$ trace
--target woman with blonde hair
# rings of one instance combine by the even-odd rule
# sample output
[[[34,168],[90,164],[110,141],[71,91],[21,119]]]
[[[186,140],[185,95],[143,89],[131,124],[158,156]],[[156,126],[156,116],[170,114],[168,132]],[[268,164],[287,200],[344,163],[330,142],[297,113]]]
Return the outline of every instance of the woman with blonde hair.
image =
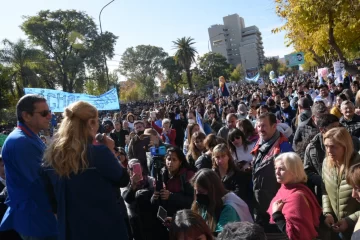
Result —
[[[326,152],[326,156],[322,166],[323,192],[323,213],[325,217],[325,224],[335,232],[336,234],[341,233],[344,239],[350,239],[352,233],[356,222],[360,213],[360,204],[352,196],[352,186],[346,182],[346,176],[351,166],[360,162],[360,157],[358,153],[354,151],[352,138],[349,132],[344,127],[338,127],[328,130],[323,137],[324,144]],[[337,235],[336,237],[332,239],[337,239]]]
[[[187,154],[191,140],[192,135],[196,132],[199,132],[200,130],[200,128],[198,124],[196,123],[190,123],[187,125],[186,134],[186,138],[183,145],[183,152],[186,156]]]
[[[124,210],[118,202],[119,198],[119,188],[127,185],[129,178],[125,170],[120,165],[114,153],[115,142],[105,135],[98,139],[101,143],[93,144],[99,127],[97,109],[87,102],[79,101],[68,106],[63,113],[64,117],[53,141],[44,154],[44,164],[45,172],[53,188],[54,193],[49,191],[50,199],[56,199],[59,236],[59,240],[96,239],[127,239],[127,233],[124,220]]]
[[[194,133],[191,138],[191,142],[189,146],[189,150],[186,156],[188,162],[191,167],[196,172],[195,163],[200,156],[201,156],[204,151],[205,153],[205,148],[204,141],[206,137],[205,134],[199,131]]]
[[[302,161],[296,153],[289,152],[279,155],[275,160],[275,173],[277,182],[281,184],[281,186],[270,204],[268,211],[269,215],[271,216],[270,223],[276,223],[280,231],[286,235],[291,240],[311,240],[317,237],[317,231],[316,229],[320,223],[319,219],[321,215],[321,208],[315,196],[306,185],[307,180],[307,176],[304,170]]]

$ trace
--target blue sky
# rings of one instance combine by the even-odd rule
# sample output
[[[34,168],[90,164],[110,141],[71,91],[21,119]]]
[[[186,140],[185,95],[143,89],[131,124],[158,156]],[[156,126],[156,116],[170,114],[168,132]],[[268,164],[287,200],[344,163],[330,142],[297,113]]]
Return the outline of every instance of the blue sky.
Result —
[[[174,53],[172,41],[185,36],[190,36],[195,39],[197,51],[201,54],[208,52],[208,27],[214,24],[222,24],[224,16],[236,13],[245,19],[245,26],[256,25],[262,33],[265,53],[266,56],[282,56],[291,52],[292,48],[286,48],[284,42],[284,33],[272,34],[271,29],[283,25],[282,21],[277,17],[274,11],[275,7],[274,0],[180,0],[116,0],[104,10],[101,17],[103,30],[112,32],[119,37],[115,49],[116,54],[122,54],[129,47],[142,44],[159,46],[170,54]],[[19,27],[23,20],[22,15],[34,15],[41,10],[73,9],[83,11],[93,17],[97,24],[100,9],[111,0],[4,0],[0,17],[0,40],[7,38],[12,41],[26,37]],[[110,69],[116,68],[121,57],[117,55],[108,63]]]

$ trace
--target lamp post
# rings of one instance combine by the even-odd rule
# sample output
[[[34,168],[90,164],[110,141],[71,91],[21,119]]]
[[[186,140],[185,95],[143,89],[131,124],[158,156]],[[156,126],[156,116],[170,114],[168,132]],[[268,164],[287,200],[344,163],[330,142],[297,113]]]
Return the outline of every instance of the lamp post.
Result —
[[[103,51],[102,50],[103,54],[103,55],[105,67],[107,79],[107,87],[109,91],[110,86],[110,82],[109,78],[108,69],[106,58],[105,52]],[[113,0],[111,1],[104,6],[101,10],[99,14],[99,21],[101,37],[102,37],[103,32],[102,31],[101,16],[102,12],[104,9],[105,8],[113,2],[116,0]]]
[[[212,39],[218,36],[223,35],[224,35],[224,33],[220,33],[216,35],[209,38],[208,43],[208,49],[209,53],[211,52],[210,47],[210,43],[211,39]],[[212,70],[209,72],[211,73],[211,77],[213,89],[214,89],[214,84]],[[213,63],[213,57],[211,54],[211,58],[212,62],[210,63]],[[210,69],[210,65],[209,63],[209,67]]]

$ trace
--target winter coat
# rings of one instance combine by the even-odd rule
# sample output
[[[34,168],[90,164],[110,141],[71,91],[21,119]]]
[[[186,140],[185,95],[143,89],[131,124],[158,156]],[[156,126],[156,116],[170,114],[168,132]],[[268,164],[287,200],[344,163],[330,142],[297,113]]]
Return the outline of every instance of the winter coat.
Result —
[[[211,169],[212,167],[212,160],[211,155],[209,155],[205,153],[203,153],[195,162],[195,166],[197,169],[198,170],[203,169],[201,168],[206,168]]]
[[[279,154],[286,152],[291,152],[293,151],[289,143],[287,138],[278,132],[279,136],[267,151],[263,152],[261,150],[263,145],[260,145],[261,139],[259,139],[252,152],[254,156],[253,167],[253,184],[254,194],[257,205],[258,212],[264,216],[270,203],[273,198],[276,194],[280,186],[276,179],[275,173],[274,160]],[[267,142],[269,142],[273,139],[271,139]],[[275,137],[275,133],[273,137]]]
[[[301,142],[310,140],[311,139],[317,134],[320,132],[313,122],[312,118],[308,118],[310,119],[304,121],[304,122],[299,123],[298,127],[295,133],[293,141],[293,148],[296,152],[297,148],[297,144],[301,143]]]
[[[146,153],[150,143],[150,138],[144,138],[142,141],[139,136],[136,135],[130,142],[128,148],[128,155],[129,159],[135,158],[139,160],[141,164],[142,168],[144,174],[149,174],[149,170],[147,162],[147,158]]]
[[[340,124],[341,124],[348,130],[351,135],[356,137],[359,138],[360,136],[360,116],[355,114],[351,120],[347,120],[343,117],[340,118]]]
[[[304,168],[306,173],[308,177],[308,181],[315,185],[320,186],[321,186],[322,180],[322,170],[323,160],[325,159],[326,151],[323,141],[323,137],[321,133],[319,133],[313,138],[306,148],[305,152],[304,163]],[[352,137],[354,147],[354,151],[357,152],[360,150],[360,142],[358,138]]]
[[[221,179],[225,188],[226,189],[233,192],[244,201],[245,201],[248,206],[252,206],[253,197],[252,180],[251,172],[245,172],[238,170],[240,169],[235,169],[230,171]],[[216,169],[216,171],[220,178],[220,175],[218,171]]]
[[[110,137],[114,140],[116,148],[117,147],[122,147],[124,148],[126,144],[125,143],[125,136],[130,134],[129,133],[127,130],[122,129],[118,132],[114,129],[113,129],[110,134]]]
[[[221,137],[225,140],[227,141],[228,135],[228,134],[230,130],[227,126],[223,126],[219,131],[217,134],[217,136]]]
[[[128,215],[130,218],[139,214],[140,214],[139,209],[139,204],[146,203],[147,201],[150,205],[150,200],[152,195],[154,191],[155,181],[151,176],[147,176],[146,178],[146,182],[141,181],[140,186],[138,186],[134,191],[129,184],[126,188],[122,188],[122,196],[126,204]],[[145,181],[145,176],[144,179]]]
[[[345,218],[350,227],[354,227],[358,219],[360,212],[360,205],[355,198],[352,197],[352,186],[348,185],[346,181],[346,174],[344,170],[340,177],[337,172],[337,166],[331,167],[327,165],[328,161],[325,157],[322,168],[323,189],[323,196],[322,200],[323,204],[323,214],[329,213],[338,219]],[[358,153],[354,153],[350,162],[350,166],[349,167],[360,162],[360,156]]]

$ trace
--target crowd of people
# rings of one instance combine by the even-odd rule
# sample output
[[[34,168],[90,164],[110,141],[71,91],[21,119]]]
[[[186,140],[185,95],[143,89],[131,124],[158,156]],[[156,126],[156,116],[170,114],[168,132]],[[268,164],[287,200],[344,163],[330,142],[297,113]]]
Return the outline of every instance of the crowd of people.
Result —
[[[360,140],[360,98],[359,83],[347,75],[348,85],[336,82],[329,76],[327,83],[309,75],[290,77],[283,84],[268,83],[261,85],[244,83],[230,87],[226,92],[212,90],[185,97],[153,102],[138,102],[121,105],[121,111],[100,112],[89,103],[80,101],[71,104],[60,114],[51,113],[45,98],[37,95],[24,95],[16,106],[18,124],[5,141],[0,157],[0,239],[46,240],[113,239],[139,240],[168,239],[228,240],[233,239],[280,239],[301,240],[324,239],[360,239]]]

